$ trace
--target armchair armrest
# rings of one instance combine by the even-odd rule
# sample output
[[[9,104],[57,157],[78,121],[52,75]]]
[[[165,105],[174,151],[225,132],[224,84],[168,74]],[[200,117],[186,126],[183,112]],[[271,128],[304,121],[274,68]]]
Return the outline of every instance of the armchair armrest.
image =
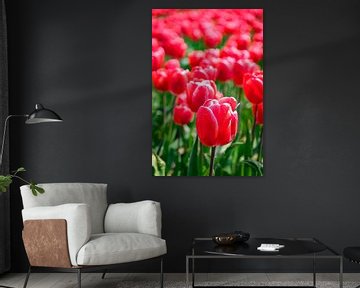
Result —
[[[106,233],[119,233],[123,232],[132,233],[140,233],[153,235],[161,238],[161,212],[160,203],[153,201],[147,200],[143,201],[131,203],[125,203],[113,204],[109,205],[108,209],[106,213],[105,218],[104,228]]]
[[[32,220],[59,219],[64,219],[66,222],[66,228],[69,254],[72,266],[77,266],[76,257],[79,250],[89,240],[91,233],[91,225],[89,209],[88,205],[84,204],[63,204],[65,205],[35,207],[22,210],[23,221]],[[38,235],[33,241],[38,241],[42,238]],[[50,243],[44,243],[48,245]]]

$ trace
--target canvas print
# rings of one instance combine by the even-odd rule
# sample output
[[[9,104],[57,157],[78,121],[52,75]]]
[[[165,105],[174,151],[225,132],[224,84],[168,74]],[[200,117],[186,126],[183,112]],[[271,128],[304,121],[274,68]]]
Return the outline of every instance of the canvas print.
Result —
[[[152,9],[152,172],[154,176],[262,176],[264,172],[264,161],[263,140],[264,136],[263,71],[263,9]]]

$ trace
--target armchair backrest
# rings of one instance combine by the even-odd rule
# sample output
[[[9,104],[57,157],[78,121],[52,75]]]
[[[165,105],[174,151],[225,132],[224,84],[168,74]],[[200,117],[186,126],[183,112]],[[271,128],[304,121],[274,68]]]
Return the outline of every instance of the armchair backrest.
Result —
[[[24,209],[29,208],[43,206],[55,206],[70,203],[84,203],[88,205],[90,211],[92,226],[92,233],[95,234],[104,232],[104,219],[108,204],[107,203],[107,184],[83,183],[53,183],[49,184],[39,184],[40,187],[44,188],[45,193],[34,197],[28,184],[20,187]]]

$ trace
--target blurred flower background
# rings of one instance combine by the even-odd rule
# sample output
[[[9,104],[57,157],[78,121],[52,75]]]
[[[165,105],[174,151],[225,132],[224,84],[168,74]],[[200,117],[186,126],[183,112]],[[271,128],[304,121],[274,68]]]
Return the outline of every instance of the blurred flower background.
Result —
[[[263,13],[263,9],[152,9],[152,170],[154,176],[262,176],[264,159],[263,150]]]

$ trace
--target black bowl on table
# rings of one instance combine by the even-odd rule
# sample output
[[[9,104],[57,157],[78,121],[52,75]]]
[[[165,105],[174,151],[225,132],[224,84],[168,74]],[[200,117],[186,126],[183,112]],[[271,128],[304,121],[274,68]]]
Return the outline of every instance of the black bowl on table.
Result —
[[[212,239],[216,244],[221,245],[232,245],[237,243],[241,243],[246,241],[250,238],[250,234],[246,232],[240,231],[235,231],[233,232],[227,233],[223,233],[213,236]]]

